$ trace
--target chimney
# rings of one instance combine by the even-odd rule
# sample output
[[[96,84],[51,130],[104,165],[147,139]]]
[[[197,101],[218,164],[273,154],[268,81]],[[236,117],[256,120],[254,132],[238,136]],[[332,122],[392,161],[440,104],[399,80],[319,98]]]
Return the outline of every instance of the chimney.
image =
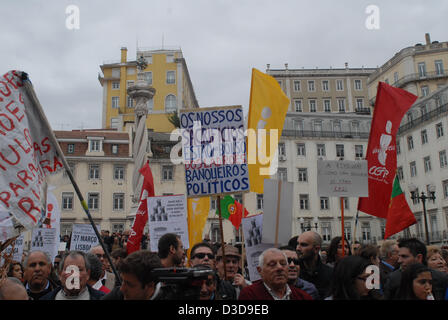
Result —
[[[121,63],[126,63],[127,61],[127,49],[126,47],[122,47],[121,50]]]
[[[429,33],[425,33],[425,35],[426,45],[427,45],[431,44],[430,35]]]

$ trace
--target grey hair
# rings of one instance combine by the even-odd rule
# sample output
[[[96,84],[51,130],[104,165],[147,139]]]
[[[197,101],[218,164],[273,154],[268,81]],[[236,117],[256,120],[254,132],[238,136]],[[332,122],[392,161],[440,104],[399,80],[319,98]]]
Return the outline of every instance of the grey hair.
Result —
[[[85,258],[86,256],[86,261],[89,263],[91,272],[90,275],[90,279],[95,280],[97,281],[101,279],[102,273],[102,264],[99,258],[94,254],[89,252],[90,253],[86,253]]]
[[[51,258],[48,253],[38,250],[36,250],[31,252],[25,257],[23,265],[23,266],[25,270],[28,266],[28,262],[29,258],[33,253],[38,252],[42,253],[45,256],[48,263],[49,264],[51,265],[52,263]]]
[[[14,277],[9,277],[5,279],[5,280],[0,287],[0,300],[3,300],[4,298],[4,292],[5,290],[3,289],[6,283],[9,282],[22,287],[25,289],[24,285],[23,284],[18,278]]]
[[[91,270],[91,267],[89,262],[87,258],[85,253],[81,251],[69,251],[67,254],[63,255],[63,256],[59,265],[59,272],[62,272],[64,267],[65,260],[69,257],[74,258],[78,256],[82,256],[84,260],[86,270]]]
[[[258,258],[258,266],[261,267],[264,265],[264,258],[266,253],[271,251],[274,252],[281,253],[284,257],[287,262],[287,257],[284,251],[281,250],[277,248],[268,248],[262,252]]]
[[[381,259],[386,259],[388,255],[388,254],[392,253],[394,245],[398,244],[396,240],[387,240],[383,242],[380,248],[380,255]]]

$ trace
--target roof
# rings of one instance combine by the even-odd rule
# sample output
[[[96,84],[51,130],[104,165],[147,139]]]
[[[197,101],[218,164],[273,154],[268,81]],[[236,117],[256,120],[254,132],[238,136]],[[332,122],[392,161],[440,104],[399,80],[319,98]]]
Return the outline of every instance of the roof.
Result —
[[[127,132],[120,132],[112,131],[105,129],[93,129],[89,130],[83,130],[61,131],[53,131],[58,139],[87,139],[87,137],[103,137],[104,139],[115,140],[128,140],[129,136]]]

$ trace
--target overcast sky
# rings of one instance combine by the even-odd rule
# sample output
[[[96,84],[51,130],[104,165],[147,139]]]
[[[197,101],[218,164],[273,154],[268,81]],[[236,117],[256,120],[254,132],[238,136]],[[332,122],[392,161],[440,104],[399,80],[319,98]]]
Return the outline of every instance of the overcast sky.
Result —
[[[448,13],[448,1],[442,0],[351,1],[317,0],[312,1],[286,0],[190,0],[105,1],[26,0],[15,1],[1,0],[0,5],[0,70],[2,74],[14,68],[29,73],[39,99],[54,130],[101,128],[102,89],[98,79],[99,66],[107,61],[120,59],[120,47],[128,47],[128,59],[135,59],[137,42],[139,47],[153,47],[170,46],[180,47],[186,60],[197,98],[201,107],[240,105],[248,109],[252,67],[264,72],[268,63],[274,68],[283,68],[286,62],[290,68],[343,68],[346,61],[350,67],[375,67],[382,64],[403,48],[425,42],[425,33],[430,33],[432,41],[447,41]],[[368,30],[365,24],[370,15],[365,10],[371,4],[379,8],[379,29]],[[70,4],[79,7],[79,29],[67,29],[66,20],[73,21],[65,11]]]

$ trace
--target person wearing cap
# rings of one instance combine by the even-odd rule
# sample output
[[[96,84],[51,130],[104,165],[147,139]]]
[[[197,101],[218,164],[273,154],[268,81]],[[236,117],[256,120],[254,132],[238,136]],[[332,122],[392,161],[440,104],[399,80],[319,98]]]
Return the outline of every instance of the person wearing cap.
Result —
[[[224,246],[225,261],[223,255],[223,248],[221,247],[218,249],[216,257],[216,268],[218,272],[219,279],[221,279],[220,284],[225,285],[225,281],[226,282],[230,283],[233,287],[235,291],[235,299],[238,299],[239,294],[242,289],[247,286],[252,284],[244,278],[238,271],[241,259],[241,255],[236,247],[226,244]],[[224,260],[225,262],[225,268],[226,272],[224,272]]]

